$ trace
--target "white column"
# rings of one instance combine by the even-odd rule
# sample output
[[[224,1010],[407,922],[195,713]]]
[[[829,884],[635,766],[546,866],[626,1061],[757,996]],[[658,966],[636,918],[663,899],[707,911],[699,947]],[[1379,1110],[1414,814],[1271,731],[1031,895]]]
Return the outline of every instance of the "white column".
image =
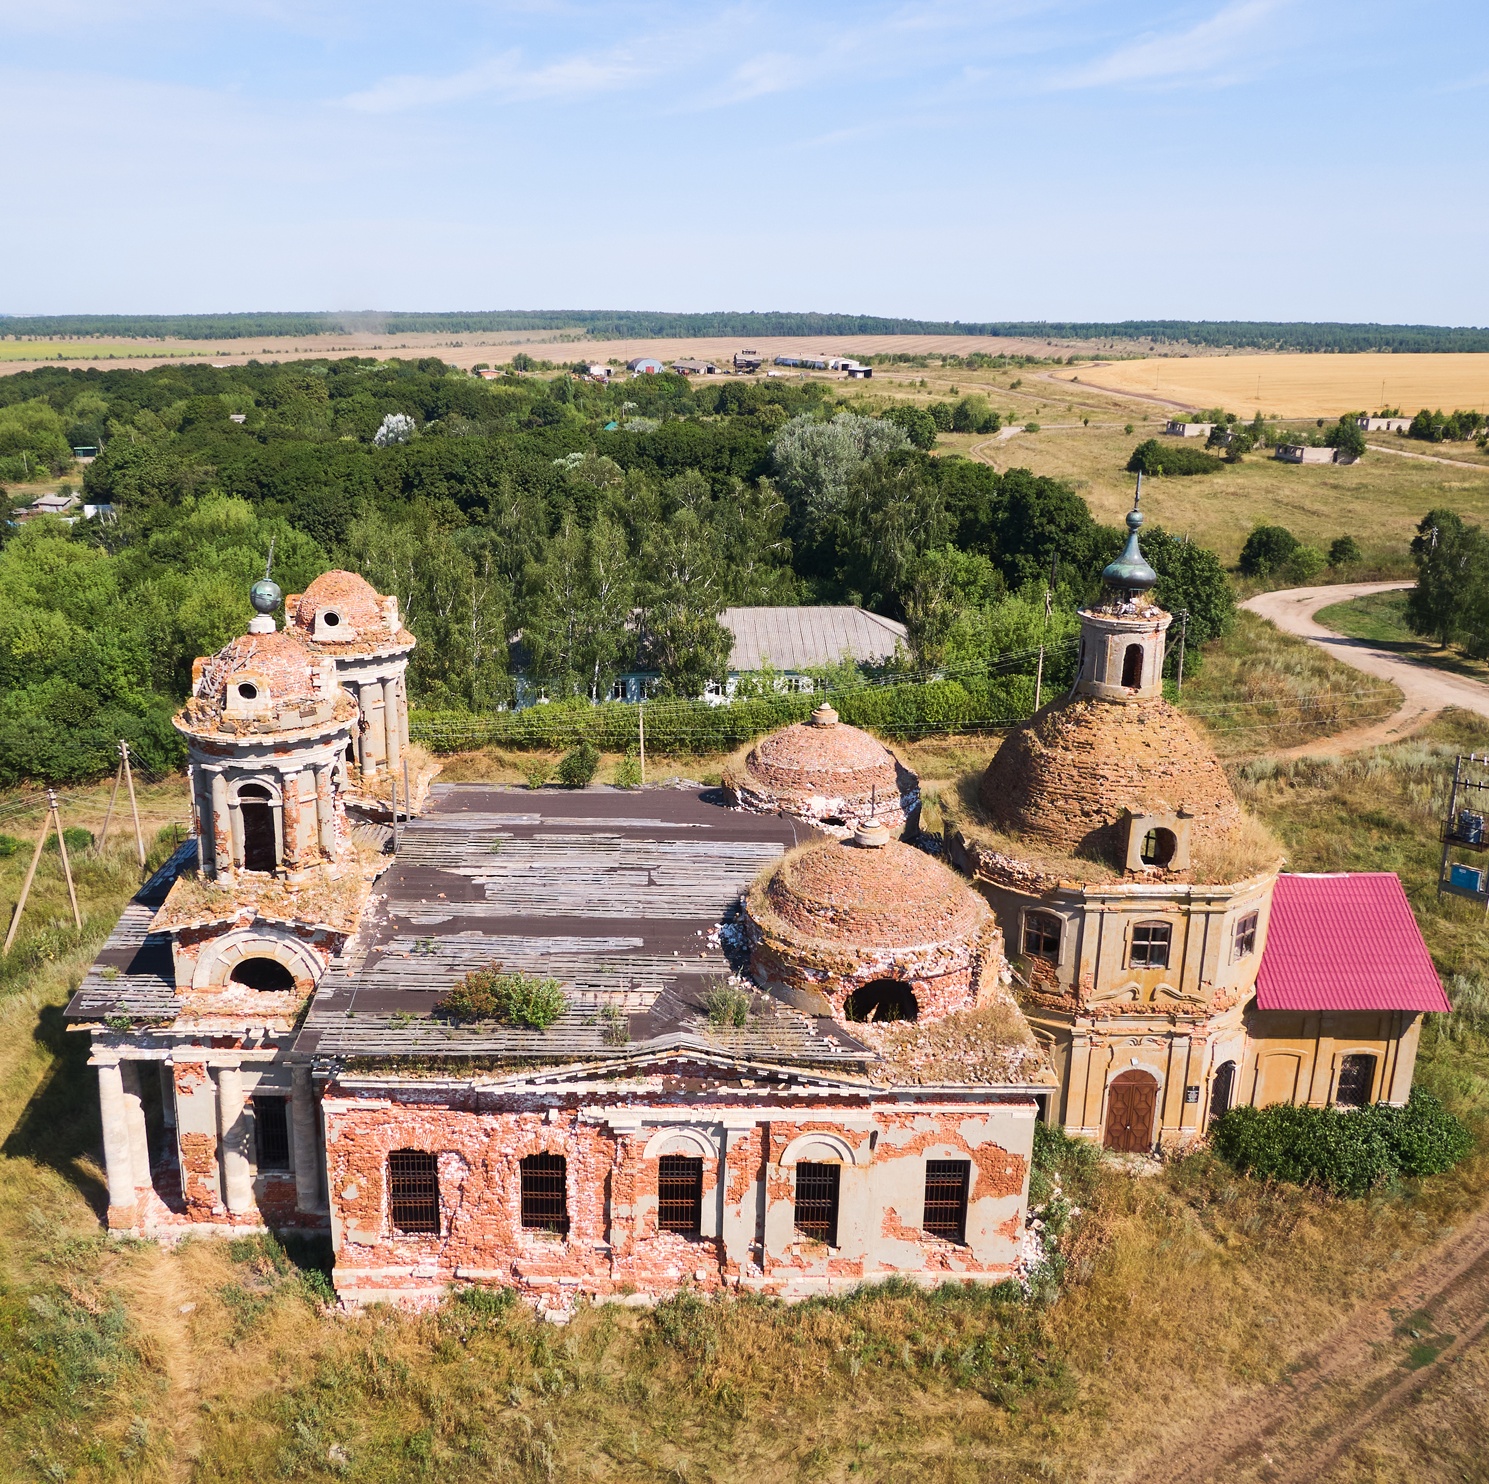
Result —
[[[397,775],[401,753],[400,725],[398,718],[398,682],[396,678],[391,678],[383,682],[384,717],[387,766]]]
[[[282,816],[281,863],[287,871],[296,872],[303,866],[305,853],[302,814],[302,772],[296,771],[283,775],[281,782],[283,805]]]
[[[309,1065],[292,1065],[292,1084],[291,1115],[296,1187],[296,1207],[301,1212],[318,1212],[324,1208],[321,1196],[319,1141],[317,1135],[317,1114],[311,1070]]]
[[[120,1063],[124,1111],[130,1145],[134,1188],[144,1188],[152,1185],[147,1131],[143,1107],[140,1068],[138,1061],[126,1060]]]
[[[224,1178],[226,1204],[229,1212],[239,1216],[249,1211],[253,1203],[252,1178],[247,1149],[248,1127],[241,1069],[235,1066],[219,1068],[218,1075],[219,1131]]]
[[[117,1063],[98,1065],[99,1088],[105,1162],[110,1208],[127,1214],[126,1225],[132,1222],[136,1199],[134,1183],[133,1154],[126,1113],[121,1069]]]
[[[212,774],[210,786],[211,800],[210,824],[212,845],[212,864],[213,876],[231,872],[233,836],[226,777],[219,771]]]
[[[320,851],[327,861],[334,860],[336,854],[335,823],[332,768],[329,764],[315,768],[316,798],[316,811]]]
[[[406,753],[409,743],[408,704],[406,670],[398,677],[398,705],[399,729],[402,748]]]

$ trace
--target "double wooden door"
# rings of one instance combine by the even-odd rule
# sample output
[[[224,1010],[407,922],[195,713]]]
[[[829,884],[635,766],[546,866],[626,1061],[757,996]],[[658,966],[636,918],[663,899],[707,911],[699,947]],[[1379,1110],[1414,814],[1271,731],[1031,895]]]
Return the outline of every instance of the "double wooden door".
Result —
[[[1137,1070],[1130,1070],[1117,1075],[1109,1089],[1104,1148],[1120,1152],[1146,1153],[1153,1148],[1157,1090],[1156,1079],[1149,1073]]]

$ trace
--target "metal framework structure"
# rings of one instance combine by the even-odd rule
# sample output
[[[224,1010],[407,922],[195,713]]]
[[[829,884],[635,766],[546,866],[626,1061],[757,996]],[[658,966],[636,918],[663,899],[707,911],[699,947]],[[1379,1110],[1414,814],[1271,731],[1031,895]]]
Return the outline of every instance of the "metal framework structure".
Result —
[[[1469,754],[1455,758],[1454,774],[1446,815],[1441,832],[1442,848],[1437,895],[1449,894],[1466,898],[1481,904],[1489,911],[1489,863],[1483,856],[1489,849],[1489,830],[1486,826],[1486,817],[1489,813],[1489,755]]]

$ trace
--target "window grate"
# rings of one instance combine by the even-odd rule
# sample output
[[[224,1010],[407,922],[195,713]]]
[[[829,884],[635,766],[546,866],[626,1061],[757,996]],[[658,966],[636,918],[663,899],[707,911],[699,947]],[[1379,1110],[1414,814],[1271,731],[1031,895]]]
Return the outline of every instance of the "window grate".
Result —
[[[1364,1107],[1369,1103],[1375,1072],[1376,1058],[1368,1054],[1350,1054],[1342,1058],[1335,1099],[1338,1106],[1351,1107]]]
[[[391,1222],[395,1230],[406,1233],[439,1233],[439,1204],[437,1155],[425,1151],[399,1150],[388,1155],[388,1175]]]
[[[271,1096],[253,1096],[252,1101],[256,1146],[257,1166],[260,1171],[285,1171],[289,1169],[289,1137],[286,1098]]]
[[[833,1246],[837,1245],[840,1176],[841,1168],[838,1164],[814,1163],[801,1163],[796,1166],[795,1199],[795,1228],[803,1235]]]
[[[660,1230],[695,1236],[700,1234],[702,1205],[703,1161],[697,1157],[664,1155],[659,1160],[658,1183],[658,1225]]]
[[[1130,962],[1130,968],[1165,968],[1169,966],[1171,928],[1170,924],[1138,924],[1133,929]]]
[[[970,1162],[963,1160],[933,1160],[927,1162],[922,1230],[927,1234],[960,1244],[965,1241],[965,1233]]]
[[[569,1228],[566,1188],[566,1158],[560,1155],[541,1153],[528,1156],[521,1161],[521,1223],[524,1229],[544,1230],[566,1235]]]

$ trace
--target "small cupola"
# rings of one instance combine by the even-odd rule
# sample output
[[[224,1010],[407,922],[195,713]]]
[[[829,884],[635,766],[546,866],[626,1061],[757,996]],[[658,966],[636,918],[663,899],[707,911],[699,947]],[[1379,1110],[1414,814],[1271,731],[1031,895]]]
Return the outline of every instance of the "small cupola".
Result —
[[[1148,699],[1162,695],[1162,672],[1166,649],[1166,631],[1172,619],[1149,595],[1160,578],[1141,552],[1139,533],[1145,519],[1140,508],[1141,474],[1133,508],[1126,517],[1128,536],[1123,552],[1103,570],[1103,598],[1081,613],[1081,646],[1075,694],[1120,701]]]

